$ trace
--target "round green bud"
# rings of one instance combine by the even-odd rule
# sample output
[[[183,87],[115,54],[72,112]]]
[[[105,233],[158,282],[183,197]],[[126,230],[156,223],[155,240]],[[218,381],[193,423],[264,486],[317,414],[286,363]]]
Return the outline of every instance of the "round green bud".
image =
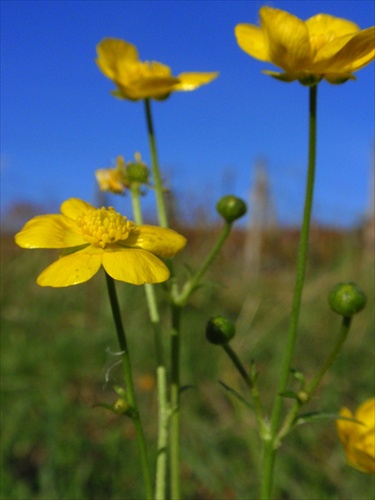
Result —
[[[121,397],[117,399],[113,405],[113,411],[118,414],[122,414],[129,410],[129,404],[126,400],[125,398]]]
[[[207,324],[206,329],[206,337],[209,342],[216,345],[220,345],[228,343],[235,335],[235,326],[233,322],[222,316],[217,316],[210,319]]]
[[[146,165],[142,163],[137,163],[133,162],[127,164],[124,170],[124,175],[128,184],[136,183],[141,184],[147,184],[149,179],[149,171]]]
[[[218,213],[224,218],[226,222],[231,223],[237,219],[241,217],[246,214],[247,208],[246,203],[241,199],[233,195],[226,195],[219,200],[216,206]]]
[[[348,282],[344,283],[340,283],[333,287],[329,294],[328,301],[331,309],[342,316],[349,317],[362,310],[365,306],[367,298],[365,294],[359,286],[352,282]]]

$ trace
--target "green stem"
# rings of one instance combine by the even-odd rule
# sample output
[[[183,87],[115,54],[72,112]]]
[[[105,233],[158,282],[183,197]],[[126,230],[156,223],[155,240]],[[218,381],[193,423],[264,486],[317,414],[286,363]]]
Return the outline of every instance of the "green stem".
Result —
[[[147,125],[149,143],[151,155],[152,169],[155,190],[156,196],[156,200],[159,223],[161,227],[168,227],[168,219],[167,215],[165,202],[164,197],[164,191],[159,167],[156,143],[151,110],[151,106],[150,99],[144,99]]]
[[[341,351],[350,330],[352,318],[343,316],[339,332],[334,347],[317,373],[307,386],[303,389],[304,397],[302,401],[296,400],[285,419],[284,423],[279,432],[277,438],[277,442],[281,443],[282,439],[288,434],[292,428],[296,417],[301,407],[310,399],[312,394],[318,386],[323,378],[334,362]]]
[[[181,496],[180,475],[180,324],[181,308],[177,306],[172,306],[172,322],[171,345],[171,393],[170,397],[171,405],[170,436],[170,474],[171,496],[172,500],[180,500]]]
[[[222,347],[229,357],[242,377],[250,392],[250,393],[254,407],[254,412],[257,420],[259,432],[263,438],[265,434],[269,433],[268,426],[265,424],[263,416],[263,411],[261,403],[257,386],[247,372],[244,367],[236,353],[230,346],[229,344],[223,344]]]
[[[123,365],[126,393],[128,402],[131,410],[131,415],[135,429],[141,463],[143,477],[145,490],[145,499],[151,500],[153,496],[153,491],[148,458],[145,438],[142,425],[137,403],[133,381],[129,352],[122,320],[114,281],[111,277],[105,272],[110,303],[115,324],[119,343],[121,351],[121,356]]]
[[[167,374],[165,364],[161,338],[162,338],[161,332],[160,319],[154,286],[151,284],[145,284],[145,292],[151,323],[153,328],[157,367],[156,371],[157,377],[158,407],[158,437],[156,467],[155,500],[164,500],[166,496],[167,449],[168,443],[168,436],[169,414],[167,390]],[[130,189],[134,219],[137,225],[141,225],[143,221],[140,199],[140,185],[134,184]]]
[[[173,298],[173,302],[183,308],[191,294],[199,283],[201,279],[208,269],[218,254],[229,235],[231,229],[232,223],[225,222],[221,232],[215,244],[210,253],[207,257],[203,263],[201,267],[193,277],[187,281],[180,294]]]
[[[229,344],[222,344],[222,346],[224,350],[227,354],[233,363],[243,379],[248,388],[251,390],[253,389],[253,382],[250,378],[248,374],[237,355],[233,349],[231,348]]]
[[[270,499],[272,490],[276,449],[275,441],[280,423],[283,401],[283,394],[287,387],[296,341],[301,301],[305,275],[308,249],[309,243],[309,233],[313,199],[316,159],[317,102],[317,87],[316,85],[309,88],[310,92],[309,109],[309,137],[308,168],[304,210],[297,261],[297,269],[293,300],[290,323],[286,344],[284,356],[282,363],[278,387],[271,418],[271,433],[270,440],[265,441],[263,464],[263,474],[261,488],[261,499]]]

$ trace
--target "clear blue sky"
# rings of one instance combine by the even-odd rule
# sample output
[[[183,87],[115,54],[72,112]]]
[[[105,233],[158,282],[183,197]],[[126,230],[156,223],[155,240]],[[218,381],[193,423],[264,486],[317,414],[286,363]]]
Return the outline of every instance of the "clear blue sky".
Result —
[[[153,111],[163,173],[178,196],[195,206],[215,203],[218,197],[230,192],[246,198],[251,185],[254,164],[259,157],[267,160],[271,185],[279,218],[282,222],[295,223],[300,220],[306,167],[308,89],[297,83],[281,83],[261,73],[266,65],[249,57],[237,46],[233,31],[236,23],[257,23],[259,8],[265,3],[258,1],[156,1],[7,1],[1,0],[2,69],[1,88],[2,107],[1,114],[2,137],[1,160],[2,189],[1,206],[4,212],[16,201],[32,201],[56,211],[63,200],[73,196],[92,201],[95,195],[94,169],[111,166],[119,154],[130,160],[135,151],[140,151],[145,161],[149,159],[143,104],[115,99],[109,92],[115,87],[98,69],[94,61],[96,44],[104,37],[122,38],[136,45],[143,60],[155,60],[170,65],[174,74],[186,71],[220,71],[220,76],[216,81],[194,92],[173,94],[165,103],[153,102]],[[374,133],[374,63],[356,73],[358,79],[336,87],[323,82],[319,87],[318,169],[314,220],[320,223],[342,226],[358,223],[368,207],[370,194],[369,184]],[[366,28],[374,24],[374,1],[278,1],[271,3],[304,19],[321,12],[349,19]],[[126,199],[113,202],[125,213],[130,202]]]

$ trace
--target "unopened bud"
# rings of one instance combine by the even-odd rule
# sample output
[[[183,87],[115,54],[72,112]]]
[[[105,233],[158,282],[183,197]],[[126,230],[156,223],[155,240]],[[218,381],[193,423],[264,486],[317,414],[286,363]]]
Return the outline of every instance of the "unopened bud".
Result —
[[[207,324],[206,329],[206,337],[209,342],[216,345],[220,345],[228,343],[235,335],[235,326],[233,322],[222,316],[217,316],[210,319]]]
[[[360,311],[365,307],[367,298],[364,292],[359,286],[352,282],[348,282],[346,283],[339,283],[330,291],[328,299],[331,309],[342,316],[349,317]]]
[[[233,195],[226,195],[219,200],[216,206],[218,213],[224,218],[226,222],[231,223],[237,219],[241,217],[246,214],[247,208],[246,203],[241,199]]]

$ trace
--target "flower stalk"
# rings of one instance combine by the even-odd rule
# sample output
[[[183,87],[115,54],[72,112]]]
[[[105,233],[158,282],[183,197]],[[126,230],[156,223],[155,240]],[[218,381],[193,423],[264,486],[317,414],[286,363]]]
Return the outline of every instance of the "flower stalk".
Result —
[[[128,347],[122,320],[114,281],[106,272],[106,278],[109,298],[115,325],[119,344],[120,345],[127,399],[131,411],[129,413],[132,419],[136,434],[144,483],[145,499],[150,500],[153,498],[153,491],[146,442],[137,403],[132,374],[132,371]]]
[[[284,422],[276,438],[276,446],[280,445],[284,437],[292,430],[295,420],[300,409],[304,404],[310,400],[311,396],[318,386],[323,378],[334,362],[341,351],[349,333],[352,321],[352,317],[347,317],[343,316],[338,336],[332,350],[326,358],[323,364],[311,381],[303,389],[303,399],[296,399],[294,403],[286,417]]]
[[[232,223],[225,222],[223,227],[211,251],[204,261],[201,266],[193,277],[186,282],[180,294],[173,295],[173,303],[177,306],[181,307],[185,306],[188,299],[193,292],[199,285],[200,281],[211,265],[223,246],[230,233]]]
[[[181,319],[181,307],[174,305],[172,307],[172,321],[171,344],[171,372],[170,395],[171,414],[170,423],[170,479],[171,497],[174,500],[180,500],[181,496],[180,465],[180,375],[180,361],[181,339],[180,325]]]
[[[150,99],[144,99],[148,135],[151,158],[151,165],[154,183],[155,192],[156,196],[156,200],[159,223],[161,227],[168,227],[168,220],[165,201],[164,198],[164,190],[159,166],[156,142],[152,116]]]
[[[169,407],[167,389],[167,375],[161,339],[161,333],[160,317],[155,293],[155,289],[152,284],[146,284],[145,289],[146,299],[154,335],[154,340],[156,359],[157,392],[158,398],[158,432],[155,489],[155,500],[164,500],[166,496],[167,451],[168,446],[169,426],[169,418],[170,414]],[[130,186],[130,190],[134,219],[137,224],[143,224],[143,219],[140,200],[140,186],[137,182]]]
[[[261,486],[261,493],[260,498],[265,500],[271,498],[274,471],[275,457],[278,444],[276,440],[280,423],[283,404],[283,394],[286,390],[290,373],[296,342],[302,295],[305,275],[309,242],[309,236],[313,199],[316,162],[316,145],[317,115],[317,85],[309,87],[309,137],[308,160],[308,167],[303,218],[297,261],[297,268],[290,323],[287,337],[285,350],[280,372],[279,382],[276,396],[272,412],[271,420],[270,439],[264,441],[263,474]]]

